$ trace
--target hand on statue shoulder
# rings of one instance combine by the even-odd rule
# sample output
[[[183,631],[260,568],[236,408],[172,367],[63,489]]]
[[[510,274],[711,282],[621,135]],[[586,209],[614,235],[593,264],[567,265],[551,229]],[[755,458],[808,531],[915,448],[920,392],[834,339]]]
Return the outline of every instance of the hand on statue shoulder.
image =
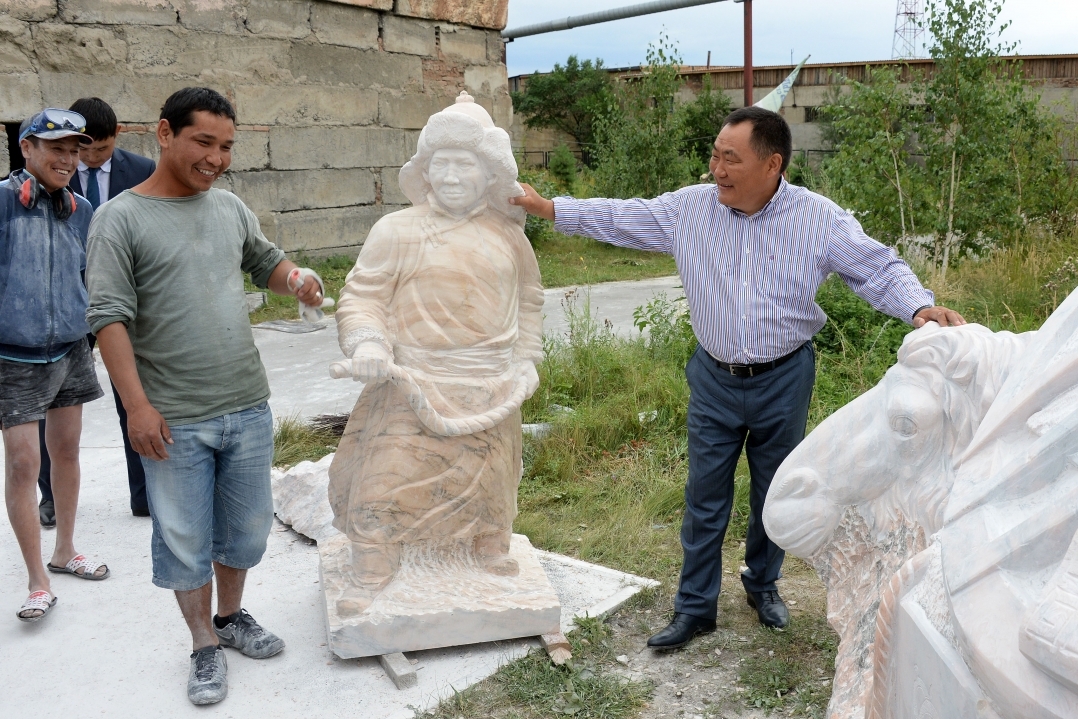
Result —
[[[509,198],[509,203],[521,207],[529,214],[538,216],[551,221],[555,221],[555,210],[553,201],[544,198],[532,187],[526,183],[519,183],[525,193],[523,196],[518,196]]]

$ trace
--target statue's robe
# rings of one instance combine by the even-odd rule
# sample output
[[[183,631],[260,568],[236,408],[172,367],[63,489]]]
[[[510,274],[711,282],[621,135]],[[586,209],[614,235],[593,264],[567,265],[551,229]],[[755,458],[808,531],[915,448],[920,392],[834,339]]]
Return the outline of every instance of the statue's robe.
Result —
[[[444,212],[431,197],[427,203],[385,216],[372,228],[341,294],[336,318],[343,347],[350,335],[381,332],[393,347],[394,362],[412,375],[435,410],[445,418],[471,417],[506,403],[519,381],[542,359],[542,289],[536,257],[520,225],[483,205],[461,219]],[[329,499],[335,515],[334,526],[356,543],[381,544],[460,539],[510,530],[516,514],[516,494],[522,471],[520,406],[490,430],[459,436],[439,436],[422,424],[400,389],[388,381],[365,387],[352,413],[330,469]]]

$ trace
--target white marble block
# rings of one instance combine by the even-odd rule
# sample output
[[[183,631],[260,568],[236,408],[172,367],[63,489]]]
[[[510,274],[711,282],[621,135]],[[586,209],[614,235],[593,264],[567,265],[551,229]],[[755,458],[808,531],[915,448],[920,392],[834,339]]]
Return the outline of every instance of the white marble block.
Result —
[[[275,469],[272,473],[272,489],[275,513],[279,519],[299,533],[320,543],[339,532],[332,526],[333,514],[327,499],[328,473],[334,454],[330,453],[316,462],[304,461],[284,472]]]
[[[513,534],[509,555],[518,562],[519,575],[505,578],[486,572],[463,546],[433,552],[409,551],[403,556],[399,572],[368,609],[357,616],[341,617],[336,610],[336,598],[348,590],[346,581],[342,579],[348,559],[349,543],[346,536],[339,534],[319,544],[321,577],[330,649],[341,658],[352,658],[542,635],[560,630],[561,607],[533,548],[525,535]]]

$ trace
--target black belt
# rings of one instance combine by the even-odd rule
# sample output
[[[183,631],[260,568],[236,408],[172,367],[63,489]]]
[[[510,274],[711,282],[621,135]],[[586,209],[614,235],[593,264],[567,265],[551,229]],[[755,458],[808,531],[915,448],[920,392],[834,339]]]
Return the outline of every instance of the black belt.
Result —
[[[741,378],[752,377],[762,374],[778,367],[790,360],[801,350],[804,345],[801,345],[794,351],[786,355],[771,361],[762,363],[742,365],[730,364],[721,361],[712,357],[718,367],[734,376]]]

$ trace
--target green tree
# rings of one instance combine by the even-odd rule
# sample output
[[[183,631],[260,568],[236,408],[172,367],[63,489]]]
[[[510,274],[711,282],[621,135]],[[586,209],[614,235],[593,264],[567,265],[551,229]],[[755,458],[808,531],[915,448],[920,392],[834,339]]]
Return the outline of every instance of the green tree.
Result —
[[[577,160],[565,143],[561,143],[553,150],[548,169],[560,185],[562,190],[573,195],[577,177]]]
[[[694,175],[707,171],[715,139],[725,118],[732,110],[732,103],[725,93],[713,90],[710,75],[705,75],[701,90],[692,101],[679,106],[681,130],[684,136],[682,154],[689,156],[695,160]]]
[[[923,84],[923,97],[932,122],[922,122],[918,139],[924,152],[930,198],[935,210],[930,217],[933,237],[932,254],[934,263],[945,272],[953,251],[976,253],[1012,235],[1022,222],[1017,211],[1016,178],[1009,158],[1013,124],[1024,103],[1030,100],[1018,73],[1010,75],[1001,55],[1014,49],[997,41],[1008,23],[999,23],[1003,0],[932,0],[928,7],[928,28],[933,40],[929,55],[935,60],[934,70]]]
[[[824,183],[838,202],[855,210],[870,234],[894,243],[921,241],[943,274],[952,261],[965,254],[981,255],[989,249],[1012,243],[1034,222],[1059,233],[1073,227],[1078,201],[1078,178],[1065,159],[1074,131],[1044,108],[1025,77],[1020,63],[1002,56],[1014,48],[999,41],[1008,24],[999,22],[1003,0],[931,0],[927,25],[931,33],[934,67],[927,74],[904,83],[893,68],[870,71],[864,83],[849,83],[849,92],[838,94],[823,109],[826,133],[837,152],[824,168]]]
[[[572,54],[563,66],[555,64],[553,71],[547,74],[536,73],[529,77],[523,91],[511,93],[514,110],[522,116],[527,127],[535,129],[555,129],[571,135],[579,144],[587,146],[595,142],[595,124],[597,119],[610,106],[613,99],[612,82],[600,59],[580,61]]]
[[[826,137],[837,151],[828,164],[826,170],[833,198],[845,207],[858,208],[863,226],[870,235],[893,244],[901,244],[917,234],[916,205],[923,174],[921,167],[911,162],[909,148],[910,133],[915,130],[916,111],[912,107],[912,93],[908,85],[901,84],[897,69],[884,67],[866,70],[865,83],[850,82],[850,95],[835,99],[822,110]]]
[[[618,83],[616,97],[596,123],[597,135],[594,178],[597,194],[613,197],[650,197],[680,188],[693,181],[695,164],[692,157],[684,154],[686,133],[683,114],[677,111],[676,96],[682,84],[680,73],[681,61],[676,48],[665,35],[661,35],[659,41],[648,48],[646,64],[642,67],[640,75]]]

